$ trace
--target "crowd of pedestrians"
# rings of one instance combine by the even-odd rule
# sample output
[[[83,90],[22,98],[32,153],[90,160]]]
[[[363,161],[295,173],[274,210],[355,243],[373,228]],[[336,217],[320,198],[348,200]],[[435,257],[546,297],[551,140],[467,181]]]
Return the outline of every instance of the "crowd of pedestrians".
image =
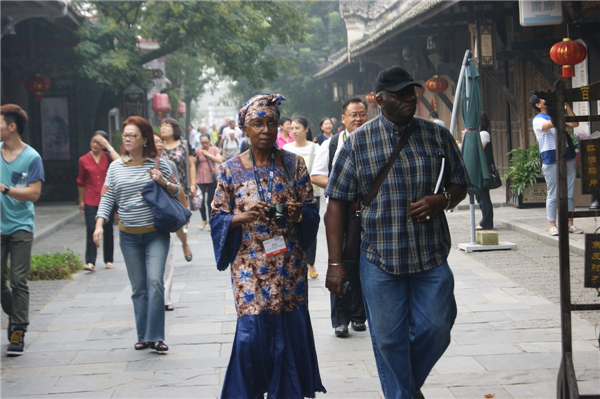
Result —
[[[113,268],[113,218],[118,215],[119,240],[131,286],[137,338],[133,348],[166,353],[165,312],[175,309],[170,297],[173,275],[174,236],[178,237],[186,262],[194,259],[187,238],[187,225],[171,232],[157,227],[157,211],[140,192],[153,183],[166,193],[166,202],[177,200],[190,208],[195,197],[203,200],[196,206],[202,218],[199,229],[210,231],[217,269],[230,272],[237,319],[233,346],[222,389],[221,398],[292,398],[315,397],[316,392],[327,392],[320,375],[309,311],[308,280],[322,277],[330,294],[332,333],[339,338],[349,337],[350,331],[369,331],[382,390],[386,398],[418,398],[426,377],[447,348],[456,315],[454,279],[447,261],[450,248],[450,237],[445,212],[464,199],[469,181],[459,146],[435,112],[427,119],[415,117],[418,83],[402,68],[395,66],[381,71],[374,83],[379,113],[369,121],[368,106],[361,98],[350,98],[342,104],[340,129],[334,116],[322,117],[315,136],[307,118],[297,115],[286,117],[280,114],[282,94],[263,94],[252,97],[240,109],[237,118],[227,118],[222,126],[187,125],[187,136],[176,118],[162,119],[156,132],[147,119],[134,116],[123,122],[123,147],[116,152],[103,131],[92,134],[89,151],[79,159],[79,209],[85,214],[87,241],[84,267],[92,273],[96,267],[97,248],[102,244],[105,267]],[[33,203],[38,199],[45,176],[40,156],[20,139],[28,115],[17,106],[9,104],[1,107],[2,279],[2,308],[9,316],[9,355],[22,355],[28,322],[27,276],[33,236]],[[328,209],[322,214],[327,232],[327,253],[318,254],[316,238],[321,218],[320,203],[323,196]],[[486,191],[477,193],[484,214],[479,228],[493,229],[493,214],[488,208]],[[359,219],[358,241],[351,241],[350,219]],[[320,273],[315,267],[317,257],[327,258],[327,269]],[[483,134],[483,146],[491,153],[490,135]],[[6,282],[8,256],[11,260],[10,289]],[[482,115],[480,129],[487,132],[489,121]],[[441,169],[442,186],[436,189]],[[543,111],[543,102],[534,105]]]

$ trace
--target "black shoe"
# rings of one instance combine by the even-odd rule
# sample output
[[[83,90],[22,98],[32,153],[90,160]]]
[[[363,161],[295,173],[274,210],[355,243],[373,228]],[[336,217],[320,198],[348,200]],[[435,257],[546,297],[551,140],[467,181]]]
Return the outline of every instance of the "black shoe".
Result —
[[[15,328],[11,335],[10,343],[7,349],[7,356],[11,357],[14,356],[19,356],[23,354],[24,348],[24,339],[25,331],[20,328]]]
[[[335,328],[335,335],[338,337],[347,337],[348,335],[348,327],[344,325],[342,325]]]
[[[591,204],[589,208],[591,210],[595,210],[600,209],[600,205],[599,198],[597,195],[592,194],[591,198]]]
[[[353,322],[355,321],[351,322],[351,326],[354,331],[364,331],[366,330],[366,326],[365,323],[359,322]]]
[[[417,391],[416,395],[416,399],[425,399],[420,389],[419,391]]]

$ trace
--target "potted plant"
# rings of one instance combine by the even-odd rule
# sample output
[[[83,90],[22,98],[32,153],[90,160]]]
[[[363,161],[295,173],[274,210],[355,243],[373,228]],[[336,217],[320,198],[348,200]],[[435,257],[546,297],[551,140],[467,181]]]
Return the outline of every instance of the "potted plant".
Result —
[[[542,166],[542,162],[539,153],[539,146],[536,142],[536,144],[525,149],[521,148],[514,149],[509,152],[510,160],[508,168],[503,177],[504,180],[509,182],[510,191],[512,195],[512,201],[518,208],[541,206],[545,206],[546,194],[546,188],[544,179],[540,175]]]

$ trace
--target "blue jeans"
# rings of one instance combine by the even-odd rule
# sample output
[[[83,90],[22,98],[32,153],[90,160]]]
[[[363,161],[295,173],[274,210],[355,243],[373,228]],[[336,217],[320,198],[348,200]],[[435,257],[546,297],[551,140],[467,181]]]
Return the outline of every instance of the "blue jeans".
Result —
[[[557,198],[557,163],[552,164],[542,164],[542,170],[547,186],[547,197],[546,201],[547,219],[551,222],[555,222],[557,217],[557,209],[558,205]],[[567,183],[568,205],[568,210],[570,214],[574,209],[574,188],[576,177],[575,161],[570,159],[567,163]]]
[[[164,301],[164,287],[163,278],[170,241],[170,234],[157,231],[143,234],[131,234],[120,231],[120,244],[132,289],[132,294],[138,339],[138,342],[147,342],[164,341],[165,314]]]
[[[360,275],[368,323],[379,376],[383,393],[386,399],[413,399],[433,367],[450,343],[450,331],[454,323],[457,311],[453,292],[454,286],[454,278],[447,262],[431,270],[405,275],[395,275],[387,273],[366,259],[363,251],[361,251],[360,266]]]

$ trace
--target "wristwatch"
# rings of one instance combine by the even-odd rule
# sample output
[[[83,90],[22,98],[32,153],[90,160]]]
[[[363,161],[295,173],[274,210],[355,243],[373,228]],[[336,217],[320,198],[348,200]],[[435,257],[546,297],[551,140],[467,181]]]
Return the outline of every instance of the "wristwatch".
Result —
[[[448,192],[444,190],[443,192],[442,190],[442,194],[447,202],[446,211],[450,206],[451,200],[451,196]]]
[[[4,185],[4,191],[2,193],[6,195],[6,193],[7,195],[10,189],[10,186],[6,185]]]

